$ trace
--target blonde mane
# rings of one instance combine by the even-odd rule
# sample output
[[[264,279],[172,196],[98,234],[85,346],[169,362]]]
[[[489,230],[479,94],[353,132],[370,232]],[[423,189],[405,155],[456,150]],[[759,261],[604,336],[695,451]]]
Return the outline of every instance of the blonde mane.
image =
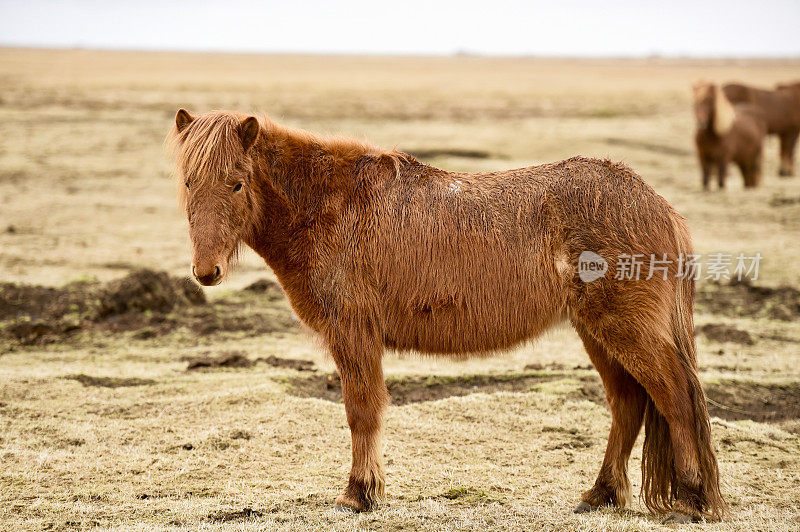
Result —
[[[717,85],[713,85],[714,95],[714,111],[713,128],[715,133],[721,137],[727,135],[732,128],[735,117],[735,113],[734,108],[730,101],[726,98],[722,90]]]
[[[180,184],[184,196],[183,181],[190,174],[201,186],[209,180],[221,175],[228,175],[241,162],[245,154],[239,136],[242,121],[252,115],[229,111],[213,111],[196,117],[180,131],[174,125],[168,136],[166,142],[175,164],[174,173]],[[398,171],[402,161],[414,160],[413,156],[394,150],[384,150],[365,142],[342,136],[322,136],[278,124],[262,114],[258,119],[260,132],[256,146],[274,152],[283,152],[290,156],[301,152],[312,154],[319,161],[335,164],[350,163],[365,155],[388,158]]]

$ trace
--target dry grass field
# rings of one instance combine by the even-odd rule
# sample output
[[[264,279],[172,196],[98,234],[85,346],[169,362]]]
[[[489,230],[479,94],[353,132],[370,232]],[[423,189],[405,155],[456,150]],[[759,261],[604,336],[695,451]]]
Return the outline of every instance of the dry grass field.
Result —
[[[188,238],[161,143],[177,109],[231,108],[265,113],[282,122],[320,132],[341,133],[410,152],[439,167],[466,171],[520,167],[580,154],[626,161],[687,217],[699,253],[763,254],[758,280],[746,285],[700,281],[696,316],[701,378],[707,390],[724,487],[732,511],[728,521],[691,526],[711,530],[800,530],[800,178],[777,178],[777,141],[768,141],[764,185],[747,193],[734,169],[726,192],[702,192],[692,144],[691,83],[699,78],[767,84],[800,77],[800,61],[590,60],[225,55],[0,49],[0,512],[5,529],[379,529],[644,530],[661,526],[637,501],[630,508],[577,516],[570,511],[595,478],[611,421],[598,378],[572,329],[558,329],[531,345],[491,358],[457,362],[406,355],[387,355],[386,372],[393,403],[388,412],[385,439],[388,501],[379,509],[363,514],[336,512],[332,506],[349,470],[349,434],[333,365],[317,342],[297,326],[271,272],[250,253],[225,284],[202,292],[176,279],[189,271]],[[640,485],[640,451],[630,461],[635,493]]]

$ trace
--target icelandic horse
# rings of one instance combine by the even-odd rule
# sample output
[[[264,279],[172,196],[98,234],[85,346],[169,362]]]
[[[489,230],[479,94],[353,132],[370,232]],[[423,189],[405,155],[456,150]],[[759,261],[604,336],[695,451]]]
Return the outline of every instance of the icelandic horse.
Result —
[[[716,172],[718,189],[724,188],[727,176],[728,165],[732,162],[738,166],[742,175],[745,188],[756,188],[762,180],[763,146],[767,130],[762,110],[750,104],[732,104],[717,85],[702,80],[693,86],[694,100],[694,110],[697,123],[695,142],[702,173],[703,189],[708,190],[712,175]]]
[[[779,175],[785,177],[794,176],[794,167],[795,151],[800,135],[800,81],[777,83],[774,90],[763,89],[739,83],[727,83],[722,86],[722,91],[730,102],[734,104],[748,104],[759,110],[765,121],[768,135],[776,135],[780,142],[780,162]]]
[[[194,116],[180,109],[170,136],[193,248],[192,273],[202,285],[215,285],[225,277],[240,245],[250,246],[271,267],[298,317],[324,340],[341,377],[343,401],[352,439],[352,464],[348,484],[335,505],[358,511],[367,510],[383,499],[385,482],[380,443],[384,413],[390,399],[383,376],[382,357],[386,348],[441,355],[488,354],[520,344],[565,319],[573,323],[604,383],[613,420],[605,456],[594,486],[583,494],[576,511],[585,512],[606,505],[624,506],[631,498],[626,464],[641,427],[644,423],[643,496],[646,506],[676,522],[721,517],[725,509],[704,394],[698,379],[693,324],[694,280],[679,273],[679,259],[693,252],[689,232],[680,215],[632,170],[621,164],[581,157],[515,170],[476,174],[449,172],[424,164],[410,155],[343,138],[326,138],[237,112],[216,111]],[[612,265],[621,254],[669,259],[669,269],[648,279],[616,279],[610,274],[587,283],[580,279],[578,257],[588,249]]]

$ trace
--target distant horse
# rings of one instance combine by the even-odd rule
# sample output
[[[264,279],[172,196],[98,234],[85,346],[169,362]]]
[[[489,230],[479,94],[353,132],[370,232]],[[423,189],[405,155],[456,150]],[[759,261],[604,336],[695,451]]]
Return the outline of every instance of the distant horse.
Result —
[[[679,274],[679,259],[692,251],[690,236],[680,215],[625,165],[578,157],[552,164],[507,171],[477,174],[447,172],[422,163],[410,155],[340,138],[324,138],[235,112],[217,111],[194,117],[180,109],[171,136],[193,247],[192,273],[202,285],[215,285],[224,278],[240,243],[253,248],[274,271],[298,317],[325,340],[339,372],[352,443],[352,466],[347,487],[336,505],[359,511],[368,509],[384,497],[384,475],[380,442],[384,411],[389,401],[381,364],[385,348],[455,356],[504,350],[536,336],[557,322],[571,320],[604,382],[612,415],[612,425],[604,461],[594,487],[584,493],[576,511],[583,512],[607,505],[624,506],[631,498],[626,464],[643,421],[646,429],[643,457],[643,490],[645,505],[675,521],[722,516],[724,509],[705,398],[697,374],[693,324],[694,280]],[[613,278],[610,272],[591,282],[582,281],[577,266],[584,250],[596,253],[593,260],[615,264],[620,253],[669,260],[667,269],[648,279]]]
[[[734,104],[743,103],[751,104],[762,112],[767,125],[767,133],[777,135],[780,140],[780,166],[779,175],[784,176],[794,176],[794,152],[800,132],[800,81],[776,84],[776,90],[767,90],[736,83],[729,83],[722,86],[722,90],[727,98]]]
[[[751,188],[758,186],[762,176],[763,154],[763,145],[766,132],[766,124],[761,110],[751,104],[732,104],[718,86],[708,82],[700,81],[693,86],[694,96],[694,109],[697,122],[695,141],[702,172],[702,181],[704,189],[708,189],[712,173],[716,172],[719,189],[724,187],[729,163],[733,162],[738,166],[744,179],[744,187]]]

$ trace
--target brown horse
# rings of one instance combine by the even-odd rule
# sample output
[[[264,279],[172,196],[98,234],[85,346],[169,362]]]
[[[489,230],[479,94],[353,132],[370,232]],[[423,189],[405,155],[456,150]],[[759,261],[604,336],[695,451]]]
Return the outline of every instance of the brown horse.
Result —
[[[235,112],[217,111],[194,117],[180,109],[171,135],[193,246],[193,272],[200,284],[213,285],[224,277],[240,242],[256,251],[274,271],[298,317],[322,337],[337,365],[352,442],[352,466],[348,484],[336,505],[360,511],[371,507],[385,496],[380,440],[383,415],[389,399],[381,361],[385,348],[455,356],[467,353],[489,353],[514,346],[563,320],[572,321],[604,383],[613,419],[605,458],[595,485],[584,493],[577,512],[609,505],[623,506],[631,500],[626,463],[644,421],[643,495],[646,506],[677,521],[722,516],[724,509],[705,399],[697,374],[692,319],[694,280],[678,275],[678,258],[691,252],[690,236],[680,215],[625,165],[578,157],[552,164],[485,174],[453,173],[431,167],[402,152],[381,150],[349,139],[323,138]],[[584,250],[597,253],[593,260],[614,264],[619,254],[670,259],[669,271],[641,280],[603,276],[589,283],[581,280],[577,262]]]
[[[780,140],[780,166],[779,175],[784,176],[794,176],[794,152],[800,132],[800,81],[787,83],[777,84],[775,90],[767,90],[753,87],[738,83],[729,83],[722,86],[722,90],[727,98],[733,103],[745,103],[750,104],[760,110],[766,121],[767,133],[777,135]]]
[[[758,186],[761,182],[763,158],[763,144],[766,133],[766,124],[761,110],[750,104],[732,104],[718,86],[702,80],[693,86],[694,96],[694,109],[697,122],[695,141],[702,172],[702,181],[704,189],[708,189],[712,172],[716,172],[719,189],[724,187],[729,163],[734,162],[739,168],[744,179],[744,187],[751,188]]]

